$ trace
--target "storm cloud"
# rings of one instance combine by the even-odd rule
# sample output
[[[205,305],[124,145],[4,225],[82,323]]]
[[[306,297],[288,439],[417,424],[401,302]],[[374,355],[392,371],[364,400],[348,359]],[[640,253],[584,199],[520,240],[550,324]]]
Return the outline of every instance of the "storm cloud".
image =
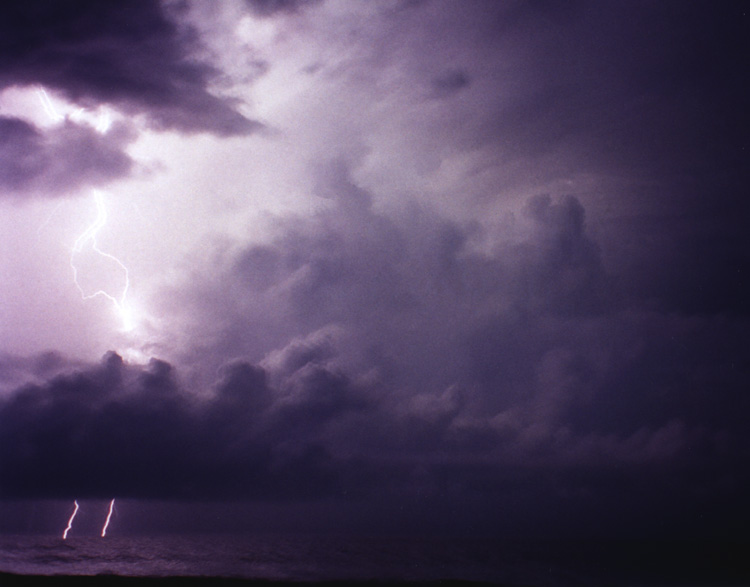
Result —
[[[295,508],[331,507],[353,528],[570,534],[737,537],[750,516],[744,501],[748,480],[750,242],[747,236],[746,86],[747,20],[742,4],[550,2],[349,2],[253,1],[238,2],[29,3],[0,9],[0,87],[48,88],[52,97],[91,110],[113,108],[115,124],[104,134],[70,115],[47,127],[15,111],[0,117],[0,182],[5,198],[45,193],[66,201],[86,186],[111,186],[111,220],[98,236],[129,269],[132,330],[118,331],[118,310],[107,297],[81,300],[69,276],[69,250],[48,243],[72,243],[89,219],[51,211],[65,226],[48,236],[47,202],[7,232],[9,310],[0,360],[0,495],[5,499],[121,498],[241,502]],[[86,292],[107,278],[92,261]],[[250,108],[271,132],[241,114]]]
[[[292,13],[308,6],[311,6],[321,1],[319,0],[245,0],[245,4],[256,14],[263,17],[267,17],[279,13]]]

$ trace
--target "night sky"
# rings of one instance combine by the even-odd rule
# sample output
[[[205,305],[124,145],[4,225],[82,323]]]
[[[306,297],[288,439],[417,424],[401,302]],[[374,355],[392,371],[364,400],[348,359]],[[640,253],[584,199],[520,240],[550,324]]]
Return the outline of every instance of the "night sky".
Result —
[[[112,531],[267,529],[503,535],[735,538],[750,525],[750,282],[748,115],[748,2],[481,0],[219,0],[24,0],[0,5],[0,531],[62,529],[74,498],[99,511],[114,496],[122,505]]]

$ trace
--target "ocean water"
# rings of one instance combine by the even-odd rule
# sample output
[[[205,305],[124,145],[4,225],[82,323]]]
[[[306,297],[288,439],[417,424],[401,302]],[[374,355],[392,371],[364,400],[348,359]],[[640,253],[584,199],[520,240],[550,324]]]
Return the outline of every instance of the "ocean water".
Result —
[[[223,577],[293,581],[369,581],[430,581],[447,579],[532,586],[597,585],[597,575],[593,570],[560,557],[550,557],[544,548],[523,548],[496,541],[474,540],[409,539],[315,536],[211,536],[118,537],[70,537],[64,541],[59,537],[37,536],[0,536],[0,571],[14,574],[61,575],[186,576]]]
[[[750,585],[749,547],[746,543],[690,542],[608,542],[588,541],[520,542],[488,540],[295,535],[287,536],[208,535],[204,536],[118,537],[70,536],[64,541],[58,536],[7,536],[0,536],[0,572],[22,575],[113,575],[133,577],[220,577],[285,581],[374,581],[415,582],[445,580],[460,580],[510,586],[549,587],[572,586],[691,586]]]

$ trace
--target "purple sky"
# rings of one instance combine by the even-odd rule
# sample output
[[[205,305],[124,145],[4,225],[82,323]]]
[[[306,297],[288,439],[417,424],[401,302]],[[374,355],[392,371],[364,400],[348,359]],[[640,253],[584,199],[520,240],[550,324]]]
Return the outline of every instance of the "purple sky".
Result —
[[[203,503],[200,526],[458,532],[506,535],[731,536],[747,526],[750,310],[747,169],[748,19],[745,2],[459,1],[244,0],[182,1],[29,0],[0,5],[0,504],[6,531],[27,527],[36,506],[65,513],[66,500],[123,500],[132,532],[173,528],[187,504]]]

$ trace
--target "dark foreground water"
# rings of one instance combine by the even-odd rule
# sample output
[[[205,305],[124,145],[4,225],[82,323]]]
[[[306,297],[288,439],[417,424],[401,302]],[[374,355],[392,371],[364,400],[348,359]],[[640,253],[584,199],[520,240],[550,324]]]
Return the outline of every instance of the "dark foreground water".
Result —
[[[93,576],[83,584],[193,584],[213,578],[284,582],[459,583],[547,587],[570,585],[654,586],[659,585],[750,585],[749,545],[733,543],[531,542],[509,542],[505,541],[296,536],[292,537],[202,536],[133,537],[70,537],[65,541],[58,537],[34,536],[2,536],[0,542],[0,586],[38,584],[61,582],[60,576]],[[159,581],[145,579],[159,577]]]

